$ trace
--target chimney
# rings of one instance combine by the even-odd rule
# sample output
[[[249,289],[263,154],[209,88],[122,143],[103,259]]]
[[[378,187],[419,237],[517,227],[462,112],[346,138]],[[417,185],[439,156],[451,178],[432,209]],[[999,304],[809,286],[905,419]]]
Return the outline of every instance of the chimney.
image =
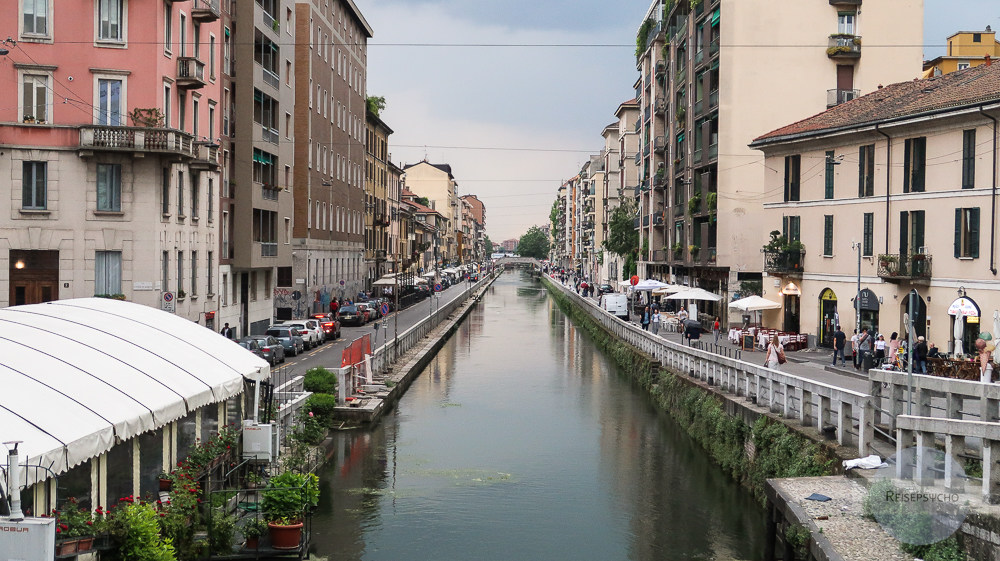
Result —
[[[985,66],[987,67],[991,66],[991,58],[989,54],[986,54],[985,57]]]

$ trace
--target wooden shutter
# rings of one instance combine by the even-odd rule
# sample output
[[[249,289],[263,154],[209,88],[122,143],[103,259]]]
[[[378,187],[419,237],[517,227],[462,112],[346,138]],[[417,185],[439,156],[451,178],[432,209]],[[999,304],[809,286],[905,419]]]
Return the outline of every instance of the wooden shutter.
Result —
[[[962,213],[963,209],[957,207],[955,211],[954,252],[954,257],[958,258],[961,257],[961,247],[962,225]]]
[[[865,184],[866,170],[865,170],[867,161],[866,154],[866,146],[863,145],[859,147],[859,180],[858,197],[861,198],[865,196]]]
[[[970,239],[969,248],[970,246],[970,257],[975,258],[979,258],[979,216],[980,210],[978,207],[969,209],[968,232]]]
[[[911,190],[915,192],[925,192],[925,186],[924,182],[925,174],[926,146],[926,137],[913,139],[913,145],[911,153],[913,160],[912,165],[913,173],[913,177],[911,186]]]
[[[911,147],[912,139],[906,139],[904,142],[904,164],[903,187],[903,192],[906,193],[910,192],[910,181],[911,159]]]
[[[923,253],[925,250],[924,222],[925,218],[925,211],[913,211],[912,216],[913,226],[911,250],[914,253]]]
[[[833,221],[834,217],[831,215],[824,215],[824,255],[833,255]]]
[[[825,199],[834,199],[834,172],[835,152],[831,150],[825,152],[825,191],[824,195]]]
[[[908,227],[909,229],[909,213],[906,211],[900,211],[900,224],[899,247],[900,258],[908,254],[908,248],[907,246],[909,238]]]

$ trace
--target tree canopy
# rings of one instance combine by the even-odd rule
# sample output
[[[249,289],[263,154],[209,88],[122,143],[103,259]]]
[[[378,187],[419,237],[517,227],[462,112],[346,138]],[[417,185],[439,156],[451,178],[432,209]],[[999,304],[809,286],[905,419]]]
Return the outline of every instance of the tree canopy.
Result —
[[[543,259],[547,258],[549,250],[549,242],[548,237],[541,229],[536,226],[532,226],[525,234],[521,236],[516,251],[517,255],[525,257],[533,257],[539,259]]]
[[[635,211],[635,204],[630,198],[623,198],[621,204],[612,211],[609,220],[607,237],[603,242],[603,246],[610,251],[624,258],[637,252],[639,248],[639,234],[634,225]]]
[[[376,116],[379,116],[381,110],[385,108],[386,104],[386,100],[384,96],[368,96],[366,99],[367,109]]]

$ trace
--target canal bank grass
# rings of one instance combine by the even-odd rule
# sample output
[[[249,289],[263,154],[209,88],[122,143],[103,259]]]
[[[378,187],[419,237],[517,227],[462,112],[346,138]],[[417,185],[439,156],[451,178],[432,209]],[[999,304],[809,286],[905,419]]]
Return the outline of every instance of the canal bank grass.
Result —
[[[689,383],[676,374],[661,368],[656,359],[645,354],[617,338],[559,291],[549,286],[547,279],[544,284],[561,310],[589,335],[596,345],[649,394],[658,407],[668,412],[694,440],[698,442],[731,477],[748,487],[761,504],[767,502],[764,491],[766,479],[830,475],[834,473],[838,458],[832,450],[791,429],[777,420],[761,414],[751,426],[741,417],[727,413],[721,397]]]

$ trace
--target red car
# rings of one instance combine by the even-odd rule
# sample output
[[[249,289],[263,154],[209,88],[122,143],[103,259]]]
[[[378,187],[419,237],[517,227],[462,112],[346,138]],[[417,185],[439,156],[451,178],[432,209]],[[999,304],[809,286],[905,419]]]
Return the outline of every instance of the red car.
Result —
[[[331,314],[314,314],[311,317],[319,322],[325,335],[325,340],[333,340],[339,338],[341,335],[341,323]]]

